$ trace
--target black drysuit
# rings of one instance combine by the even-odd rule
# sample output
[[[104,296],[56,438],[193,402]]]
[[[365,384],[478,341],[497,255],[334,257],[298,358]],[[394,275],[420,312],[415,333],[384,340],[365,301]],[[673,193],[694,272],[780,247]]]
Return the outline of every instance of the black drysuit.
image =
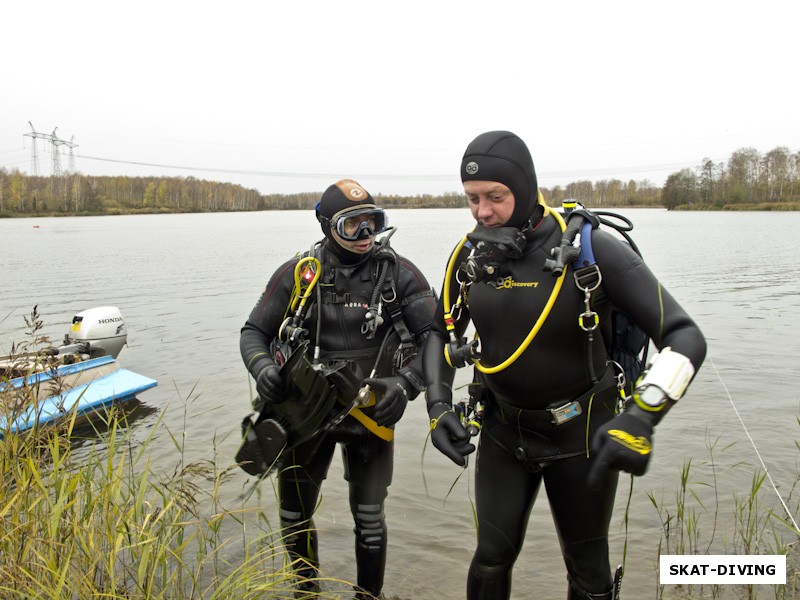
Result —
[[[496,373],[478,376],[486,388],[487,406],[477,454],[475,486],[478,522],[478,545],[469,571],[467,596],[469,600],[510,598],[512,568],[522,546],[530,512],[543,481],[560,540],[570,583],[569,598],[608,598],[611,582],[607,537],[618,477],[614,474],[599,492],[585,485],[590,464],[589,444],[596,429],[613,417],[618,394],[604,341],[609,339],[611,302],[644,329],[659,349],[667,346],[689,358],[697,370],[705,357],[705,341],[698,327],[659,282],[631,247],[603,229],[593,230],[592,241],[595,258],[602,274],[602,287],[593,293],[593,309],[599,314],[601,335],[595,333],[593,343],[579,326],[579,315],[585,311],[584,294],[576,286],[570,266],[549,315],[544,309],[556,284],[556,277],[542,268],[563,235],[554,215],[539,220],[521,258],[503,260],[495,280],[470,284],[464,309],[456,316],[455,331],[460,337],[471,319],[480,338],[481,364],[492,367],[508,359],[520,346],[544,311],[546,320],[526,350],[510,366]],[[442,347],[449,340],[443,317],[445,297],[441,298],[426,346],[423,364],[430,405],[437,401],[453,380],[454,370],[446,364]],[[582,415],[556,426],[548,410],[576,400],[581,400]],[[454,304],[464,272],[456,268],[465,262],[471,247],[463,247],[452,269],[450,304]]]
[[[380,438],[351,416],[347,416],[340,424],[294,448],[282,461],[279,477],[280,516],[287,548],[294,558],[302,558],[309,566],[301,574],[312,577],[318,568],[317,537],[312,516],[337,443],[341,444],[351,510],[355,524],[358,587],[376,596],[382,589],[387,546],[384,502],[392,477],[394,443]],[[365,378],[374,368],[384,336],[393,328],[392,317],[384,307],[383,322],[371,338],[361,331],[377,282],[380,261],[376,257],[380,242],[369,253],[353,264],[344,264],[329,248],[330,241],[325,240],[318,252],[322,265],[322,274],[309,300],[304,327],[308,332],[309,352],[318,344],[321,362],[346,360]],[[243,359],[254,378],[271,359],[270,346],[287,314],[298,256],[280,266],[270,280],[242,330],[240,344]],[[405,325],[420,345],[428,331],[435,307],[435,295],[421,272],[405,258],[395,255],[388,281],[393,285]],[[378,366],[376,377],[392,375],[392,354],[395,349],[390,347]],[[421,366],[410,366],[421,384]],[[368,417],[374,409],[366,408],[362,410]]]

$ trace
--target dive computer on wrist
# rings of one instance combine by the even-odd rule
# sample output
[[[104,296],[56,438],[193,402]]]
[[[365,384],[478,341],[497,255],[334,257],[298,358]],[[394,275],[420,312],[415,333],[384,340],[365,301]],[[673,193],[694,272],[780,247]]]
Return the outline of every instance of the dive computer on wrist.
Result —
[[[634,391],[633,398],[637,405],[641,408],[648,411],[658,411],[662,409],[666,403],[668,399],[667,395],[658,387],[653,385],[649,385],[639,390]]]

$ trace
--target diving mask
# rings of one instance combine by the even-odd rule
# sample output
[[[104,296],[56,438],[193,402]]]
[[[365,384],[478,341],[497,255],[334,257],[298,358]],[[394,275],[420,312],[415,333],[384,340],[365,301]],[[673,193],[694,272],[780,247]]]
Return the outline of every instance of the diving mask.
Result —
[[[334,216],[330,221],[331,228],[343,239],[347,241],[353,241],[370,238],[386,230],[388,225],[388,220],[386,214],[383,210],[373,206],[354,210],[344,211]]]

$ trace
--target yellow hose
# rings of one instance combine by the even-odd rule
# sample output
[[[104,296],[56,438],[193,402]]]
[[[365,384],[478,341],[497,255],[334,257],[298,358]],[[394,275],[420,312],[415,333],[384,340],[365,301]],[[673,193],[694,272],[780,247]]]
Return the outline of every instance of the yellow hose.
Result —
[[[510,357],[496,366],[490,367],[483,365],[479,359],[472,359],[476,369],[485,374],[492,374],[503,370],[515,362],[528,347],[545,322],[561,290],[567,269],[564,269],[557,280],[546,304],[533,327],[521,344]],[[450,289],[450,282],[457,255],[468,239],[465,237],[455,249],[448,264],[443,295],[445,318],[449,318],[451,307],[449,295]],[[552,215],[557,221],[562,232],[566,229],[566,224],[559,214],[546,205],[540,191],[538,201],[544,208],[543,218]],[[448,329],[452,329],[453,325],[448,325]]]
[[[291,312],[294,313],[297,308],[299,303],[301,309],[304,307],[314,288],[321,274],[322,270],[320,261],[311,255],[298,261],[294,270],[294,285],[293,296],[290,307]],[[303,281],[302,266],[310,263],[314,273],[312,280],[307,285],[304,291],[302,289]]]

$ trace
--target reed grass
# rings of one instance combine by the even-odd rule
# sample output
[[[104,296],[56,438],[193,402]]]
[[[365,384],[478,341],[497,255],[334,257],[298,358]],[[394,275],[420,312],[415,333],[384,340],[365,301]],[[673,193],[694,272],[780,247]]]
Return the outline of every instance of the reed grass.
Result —
[[[0,470],[4,476],[0,494],[0,598],[63,599],[67,598],[152,599],[293,598],[299,582],[282,548],[279,531],[250,528],[248,514],[258,509],[225,510],[220,507],[219,492],[236,466],[220,469],[214,464],[183,463],[170,475],[155,472],[149,460],[150,439],[134,444],[120,414],[112,411],[104,427],[102,444],[93,444],[86,455],[78,458],[69,438],[71,423],[62,428],[43,428],[24,435],[7,435],[0,443]],[[222,534],[228,524],[239,530],[232,534]],[[320,599],[341,596],[319,594]]]
[[[305,582],[295,576],[295,566],[283,551],[282,533],[259,508],[223,507],[221,492],[237,467],[216,459],[188,463],[185,442],[194,389],[185,400],[182,431],[171,431],[163,422],[164,412],[145,427],[129,423],[125,411],[115,407],[93,419],[87,440],[78,435],[74,414],[58,427],[44,427],[0,438],[0,598],[50,600],[100,598],[109,600],[154,599],[290,599]],[[786,586],[662,586],[655,582],[653,594],[623,589],[624,598],[651,597],[660,600],[745,598],[749,599],[800,600],[800,532],[764,486],[765,475],[755,470],[746,493],[734,494],[730,514],[719,496],[717,455],[728,450],[706,432],[707,459],[700,464],[688,459],[681,467],[673,497],[667,500],[648,494],[662,527],[653,562],[657,565],[659,554],[784,554],[788,557]],[[150,462],[152,452],[164,453],[163,443],[153,439],[156,429],[166,429],[176,460],[172,473],[159,472]],[[352,583],[324,576],[320,580],[325,591],[305,594],[306,598],[337,599],[352,598]],[[27,353],[49,342],[37,335],[42,325],[35,310],[27,321],[31,341],[15,349]],[[9,420],[30,391],[22,388],[0,403]],[[799,474],[786,499],[792,513],[800,513]],[[217,440],[212,440],[214,457],[218,457]],[[253,490],[260,496],[264,485]]]
[[[780,502],[771,491],[764,486],[766,474],[758,470],[753,471],[749,488],[742,493],[734,492],[729,513],[723,509],[719,493],[716,454],[720,438],[712,439],[707,429],[706,434],[707,461],[699,467],[691,460],[686,460],[680,469],[677,488],[671,501],[658,498],[650,491],[648,497],[656,510],[661,524],[661,534],[655,557],[655,565],[662,554],[690,555],[717,554],[750,555],[785,555],[787,559],[787,576],[785,585],[714,585],[668,586],[656,584],[655,598],[677,600],[744,598],[748,600],[771,598],[778,600],[800,600],[800,534],[786,508],[794,515],[800,514],[800,499],[797,492],[800,485],[800,473],[796,477],[785,502]],[[731,468],[748,468],[739,464]]]
[[[206,599],[293,598],[302,584],[283,548],[281,536],[259,508],[224,508],[220,493],[238,467],[221,461],[187,462],[184,444],[186,430],[168,433],[174,449],[152,439],[157,428],[152,422],[142,429],[127,421],[127,413],[119,406],[93,417],[89,429],[79,433],[74,413],[57,426],[37,427],[23,433],[0,432],[0,579],[0,598],[55,600],[96,598],[111,599]],[[0,394],[0,412],[11,422],[22,406],[35,401],[33,391],[25,387]],[[306,594],[307,598],[342,598],[343,590],[354,593],[350,583],[322,577],[327,592]],[[29,325],[30,342],[14,349],[27,352],[48,342],[37,335],[42,326],[34,309]],[[176,467],[172,473],[160,473],[149,460],[153,451],[162,454],[174,450]],[[163,425],[163,411],[155,424]]]

